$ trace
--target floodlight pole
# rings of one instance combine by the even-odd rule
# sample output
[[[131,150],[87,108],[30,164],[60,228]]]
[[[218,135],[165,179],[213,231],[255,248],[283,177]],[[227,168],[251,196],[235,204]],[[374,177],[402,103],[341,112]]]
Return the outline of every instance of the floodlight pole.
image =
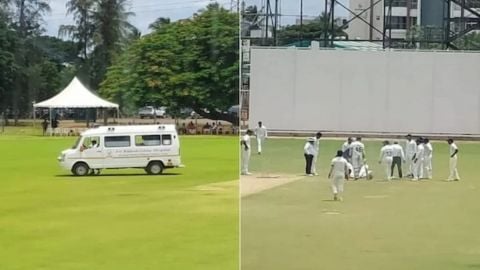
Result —
[[[35,110],[35,101],[32,101],[32,105],[33,119],[33,128],[35,128],[36,113]]]

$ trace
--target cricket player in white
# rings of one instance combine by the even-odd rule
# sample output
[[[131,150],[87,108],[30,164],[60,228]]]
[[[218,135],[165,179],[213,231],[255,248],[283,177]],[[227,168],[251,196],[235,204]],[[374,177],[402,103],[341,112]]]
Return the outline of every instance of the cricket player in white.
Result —
[[[319,149],[320,139],[322,137],[322,133],[321,132],[317,132],[315,138],[314,147],[315,149],[315,153],[313,158],[311,171],[313,175],[318,175],[317,172],[316,168],[316,164],[319,153],[320,147]]]
[[[342,157],[343,153],[340,149],[336,155],[336,157],[332,159],[330,171],[327,178],[331,179],[331,186],[334,197],[334,200],[342,200],[341,194],[343,193],[344,187],[344,182],[348,175],[348,164],[347,160]]]
[[[423,173],[424,161],[424,146],[422,140],[420,138],[416,140],[417,145],[416,152],[413,159],[414,166],[413,173],[413,181],[417,181],[418,180],[422,177]]]
[[[390,145],[389,141],[384,141],[383,143],[383,147],[381,148],[380,153],[379,164],[383,164],[385,169],[386,176],[386,180],[391,180],[391,173],[393,158],[393,149],[392,145]]]
[[[351,149],[351,145],[353,141],[354,140],[350,137],[348,137],[347,140],[342,146],[343,157],[350,163],[351,163],[351,154],[352,150]]]
[[[423,167],[424,178],[432,179],[432,166],[433,148],[431,143],[430,143],[428,138],[425,138],[424,141],[424,169]]]
[[[450,159],[449,165],[450,173],[448,180],[449,181],[456,181],[460,180],[459,174],[458,173],[457,166],[458,148],[454,142],[453,139],[448,139],[447,141],[449,145]]]
[[[247,130],[246,134],[241,138],[241,144],[242,152],[241,150],[242,159],[241,174],[244,175],[249,175],[251,174],[248,169],[251,152],[250,136],[253,134],[253,130]]]
[[[259,120],[258,125],[255,130],[256,140],[257,138],[257,150],[258,154],[261,154],[262,150],[262,145],[264,141],[268,136],[268,132],[266,127],[265,127],[261,121],[260,122]]]
[[[354,178],[356,181],[359,177],[359,172],[362,166],[363,166],[365,155],[365,147],[363,143],[361,142],[361,138],[357,136],[356,141],[355,141],[351,143],[352,157],[352,165],[354,169]]]
[[[407,176],[412,177],[413,177],[414,167],[413,158],[417,150],[417,146],[416,141],[412,139],[412,135],[408,134],[406,137],[407,139],[405,148]]]

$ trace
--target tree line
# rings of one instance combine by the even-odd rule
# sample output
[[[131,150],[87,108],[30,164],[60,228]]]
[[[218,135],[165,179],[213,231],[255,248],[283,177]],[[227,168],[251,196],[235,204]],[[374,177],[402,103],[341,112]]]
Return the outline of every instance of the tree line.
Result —
[[[150,25],[151,33],[142,36],[139,30],[129,23],[129,18],[135,15],[127,10],[128,0],[71,0],[67,2],[67,13],[73,15],[73,25],[61,25],[58,37],[45,36],[44,17],[51,10],[47,0],[0,0],[0,112],[16,120],[21,117],[28,117],[32,112],[32,102],[49,98],[65,87],[75,75],[92,90],[99,90],[100,95],[120,104],[124,113],[131,113],[143,105],[169,106],[172,111],[187,107],[195,109],[201,115],[215,119],[235,121],[224,111],[230,106],[238,103],[238,15],[212,3],[188,19],[172,22],[167,18],[159,18]]]

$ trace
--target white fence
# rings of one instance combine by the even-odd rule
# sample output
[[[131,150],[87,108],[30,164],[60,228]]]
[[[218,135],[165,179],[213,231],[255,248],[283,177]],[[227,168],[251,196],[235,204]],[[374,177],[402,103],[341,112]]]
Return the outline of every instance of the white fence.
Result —
[[[251,72],[250,114],[249,123],[251,127],[255,126],[257,121],[263,121],[269,129],[295,131],[320,130],[336,132],[418,133],[427,134],[480,134],[480,53],[449,52],[389,51],[353,51],[331,50],[279,48],[252,48]]]

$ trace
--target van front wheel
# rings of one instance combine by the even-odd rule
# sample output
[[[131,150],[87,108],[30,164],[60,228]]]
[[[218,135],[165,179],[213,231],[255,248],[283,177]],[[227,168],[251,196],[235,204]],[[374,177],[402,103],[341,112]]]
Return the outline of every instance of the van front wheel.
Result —
[[[87,164],[83,163],[78,163],[73,167],[72,171],[74,175],[79,176],[84,176],[88,174],[89,172],[89,168]]]
[[[157,161],[149,163],[149,164],[146,169],[147,173],[153,175],[157,175],[162,173],[163,171],[163,164],[160,162]]]

